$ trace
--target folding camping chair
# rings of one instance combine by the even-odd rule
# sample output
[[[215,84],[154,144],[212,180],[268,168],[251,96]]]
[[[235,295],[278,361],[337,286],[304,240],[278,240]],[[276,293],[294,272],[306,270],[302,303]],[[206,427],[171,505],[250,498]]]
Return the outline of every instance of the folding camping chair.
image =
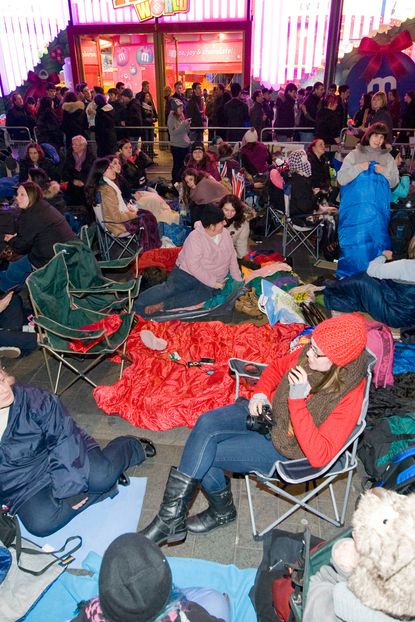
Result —
[[[54,248],[55,255],[62,251],[68,273],[68,283],[71,300],[75,306],[79,305],[85,308],[102,312],[120,311],[124,310],[131,311],[134,300],[138,294],[141,280],[141,276],[127,281],[115,281],[104,277],[102,270],[108,269],[115,270],[127,268],[133,262],[132,258],[119,259],[101,262],[97,262],[94,254],[90,247],[80,240],[76,239],[65,243],[55,243]],[[138,273],[138,254],[135,258],[135,273]]]
[[[126,343],[134,318],[134,313],[126,313],[120,316],[121,324],[113,334],[107,335],[104,328],[86,329],[81,328],[96,322],[107,319],[109,315],[80,307],[73,308],[69,293],[69,279],[63,252],[59,252],[43,267],[30,274],[26,281],[34,313],[34,321],[38,331],[38,343],[43,352],[52,390],[60,395],[81,378],[94,387],[98,386],[87,374],[108,356],[117,354],[121,355],[120,378],[123,370]],[[64,365],[76,375],[63,389],[59,390],[59,384]],[[69,344],[76,340],[93,346],[86,352],[79,353],[73,350]],[[48,354],[59,362],[56,378],[54,380],[49,362]],[[85,366],[81,369],[78,364],[83,362]]]
[[[317,260],[319,257],[319,247],[322,236],[324,224],[324,218],[321,214],[317,215],[295,215],[295,222],[290,213],[290,196],[284,193],[285,210],[284,215],[281,219],[283,226],[283,238],[282,253],[284,257],[288,257],[302,246]]]
[[[114,257],[110,256],[114,254],[116,259],[120,259],[124,257],[134,257],[140,253],[140,238],[143,227],[141,227],[137,233],[131,234],[127,232],[117,236],[110,232],[107,225],[114,224],[120,224],[113,221],[108,221],[104,220],[101,204],[97,203],[93,207],[96,219],[97,227],[97,236],[100,252],[103,259],[108,261]]]
[[[300,507],[338,527],[343,527],[351,488],[353,473],[357,466],[357,447],[359,438],[365,427],[372,373],[372,369],[376,361],[375,356],[368,350],[368,365],[364,398],[359,419],[352,433],[335,457],[323,467],[312,467],[306,458],[296,460],[276,461],[267,474],[253,471],[245,476],[251,522],[254,539],[258,540],[298,510]],[[259,532],[256,525],[251,488],[251,477],[260,485],[261,490],[270,491],[278,497],[282,497],[290,502],[292,506],[263,530]],[[230,370],[235,373],[238,387],[241,377],[254,379],[259,377],[266,366],[239,359],[230,359],[229,364]],[[309,503],[325,488],[329,488],[334,517],[325,514]],[[346,475],[346,482],[342,505],[340,513],[333,485],[334,481]],[[306,484],[310,482],[314,485],[310,491],[307,486],[303,495],[293,495],[286,489],[290,485]]]

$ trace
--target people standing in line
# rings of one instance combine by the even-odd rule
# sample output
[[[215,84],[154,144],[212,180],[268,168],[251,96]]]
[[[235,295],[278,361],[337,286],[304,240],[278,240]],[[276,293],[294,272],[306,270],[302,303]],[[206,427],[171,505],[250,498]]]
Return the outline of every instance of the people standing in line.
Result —
[[[259,88],[252,93],[253,105],[250,111],[250,118],[251,126],[254,127],[258,135],[258,139],[262,141],[261,132],[265,125],[265,115],[263,107],[264,97],[262,92]]]
[[[111,104],[107,102],[106,97],[102,94],[95,94],[94,101],[96,107],[95,124],[95,137],[97,148],[97,156],[102,157],[109,155],[114,154],[117,146],[117,137],[115,125],[115,118],[114,109]]]
[[[295,107],[298,93],[296,85],[294,83],[290,83],[285,87],[284,96],[276,99],[276,119],[274,124],[274,128],[293,128],[296,126],[295,111]],[[287,129],[283,129],[280,131],[276,132],[276,137],[278,141],[285,142],[292,140],[294,132]]]
[[[194,82],[192,85],[192,94],[188,103],[186,115],[191,119],[191,128],[198,128],[190,130],[190,139],[193,141],[203,141],[204,130],[202,129],[206,124],[206,120],[204,107],[204,103],[202,95],[202,88],[200,82]]]
[[[368,124],[372,125],[376,123],[381,123],[387,126],[388,132],[386,138],[386,146],[391,147],[393,143],[393,123],[391,115],[387,108],[387,98],[385,92],[379,91],[372,96],[371,105],[371,112],[368,118]]]
[[[339,99],[334,95],[330,95],[325,98],[323,106],[317,113],[315,132],[316,137],[322,138],[327,145],[334,145],[340,143],[340,134],[343,127],[341,116],[338,112]]]
[[[389,91],[387,95],[388,102],[387,104],[387,108],[392,118],[393,128],[396,128],[400,127],[401,117],[401,103],[399,94],[398,90],[395,88]]]
[[[350,88],[348,84],[344,84],[339,87],[338,105],[337,108],[337,113],[339,117],[339,121],[341,129],[347,127],[349,115],[348,114],[348,104],[350,93]]]
[[[271,97],[271,90],[267,88],[263,88],[262,91],[263,97],[263,101],[262,105],[265,118],[264,119],[264,126],[272,128],[274,120],[274,103]],[[263,139],[265,141],[272,141],[272,130],[270,131],[264,132]]]
[[[224,84],[220,83],[217,86],[217,91],[216,95],[213,100],[212,105],[212,113],[209,125],[221,128],[225,127],[226,120],[225,115],[225,104],[231,100],[231,94],[225,88]],[[219,129],[220,130],[213,130],[213,135],[218,135],[223,138],[224,131]]]
[[[320,82],[316,82],[312,88],[311,92],[305,98],[303,102],[300,106],[301,114],[299,123],[300,127],[309,128],[305,130],[303,129],[299,131],[300,141],[309,142],[313,139],[316,122],[317,114],[321,107],[322,103],[322,99],[324,92],[324,85]]]
[[[50,144],[59,152],[64,143],[64,138],[60,122],[53,108],[53,101],[48,97],[43,97],[40,99],[36,121],[36,133],[38,143],[45,143]]]
[[[83,136],[86,140],[89,136],[88,129],[88,123],[84,103],[80,100],[74,92],[69,91],[65,94],[62,105],[63,114],[61,127],[65,135],[65,147],[67,151],[71,148],[72,140],[74,136]]]
[[[355,128],[363,130],[367,127],[368,119],[371,109],[371,100],[373,92],[363,93],[360,98],[359,103],[359,110],[355,114],[353,119]]]
[[[26,112],[22,95],[18,91],[11,96],[11,106],[6,115],[6,126],[14,128],[8,130],[10,137],[13,141],[25,141],[29,140],[33,133],[33,129],[35,125],[35,120]],[[29,136],[26,130],[17,128],[19,127],[24,128],[28,128],[29,132]]]
[[[121,94],[121,100],[125,108],[124,120],[122,121],[122,125],[126,127],[125,133],[129,138],[136,139],[142,136],[142,131],[141,126],[143,125],[142,121],[141,108],[139,100],[135,98],[131,89],[126,87]]]
[[[142,122],[145,127],[142,131],[142,138],[143,142],[142,147],[145,153],[152,159],[154,158],[154,123],[158,119],[151,94],[148,90],[143,95],[142,100],[140,98]]]
[[[241,98],[242,89],[239,83],[231,83],[231,93],[232,99],[224,105],[224,114],[226,127],[231,128],[244,128],[250,123],[248,106]],[[245,131],[244,129],[228,129],[226,138],[228,142],[236,142],[241,141]]]
[[[182,82],[180,80],[174,83],[174,91],[167,101],[167,106],[166,111],[167,119],[172,107],[173,99],[178,100],[182,103],[183,107],[183,111],[186,117],[188,101],[184,94],[184,87]]]
[[[114,118],[116,130],[117,138],[119,141],[122,137],[122,133],[121,122],[123,120],[124,108],[123,104],[121,102],[116,88],[110,88],[107,93],[108,97],[108,102],[112,107],[114,111]]]
[[[184,106],[181,99],[170,98],[169,102],[170,110],[167,122],[170,138],[170,148],[173,160],[172,175],[172,183],[180,182],[185,159],[189,151],[191,143],[189,135],[189,131],[191,120],[185,119],[184,110]]]

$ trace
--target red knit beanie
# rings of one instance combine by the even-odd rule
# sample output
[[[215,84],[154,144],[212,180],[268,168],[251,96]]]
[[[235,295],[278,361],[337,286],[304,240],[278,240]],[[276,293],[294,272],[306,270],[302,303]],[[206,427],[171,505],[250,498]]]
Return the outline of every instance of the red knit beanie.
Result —
[[[312,334],[312,338],[317,346],[335,365],[344,366],[356,359],[366,347],[367,341],[367,332],[365,320],[359,313],[351,313],[334,317],[324,321],[316,327]]]

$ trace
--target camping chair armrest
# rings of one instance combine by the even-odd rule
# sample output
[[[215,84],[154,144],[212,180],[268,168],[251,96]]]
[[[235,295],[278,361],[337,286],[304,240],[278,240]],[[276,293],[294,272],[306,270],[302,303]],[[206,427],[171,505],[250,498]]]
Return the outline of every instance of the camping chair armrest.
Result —
[[[68,327],[43,316],[34,317],[34,323],[41,328],[47,331],[49,331],[63,338],[68,339],[90,340],[99,338],[106,335],[104,328],[93,330],[85,330]]]
[[[239,376],[244,377],[258,379],[267,366],[267,364],[235,358],[231,358],[228,363],[230,370]]]
[[[98,266],[103,270],[110,269],[108,270],[115,269],[113,270],[120,269],[124,269],[128,267],[134,261],[135,257],[128,257],[126,258],[116,259],[104,261],[99,261]]]
[[[98,286],[85,289],[70,288],[70,293],[79,297],[83,295],[93,294],[96,295],[105,295],[109,293],[119,292],[126,293],[134,289],[136,283],[135,279],[131,279],[128,281],[122,282],[118,282],[112,281],[105,285],[102,284]]]

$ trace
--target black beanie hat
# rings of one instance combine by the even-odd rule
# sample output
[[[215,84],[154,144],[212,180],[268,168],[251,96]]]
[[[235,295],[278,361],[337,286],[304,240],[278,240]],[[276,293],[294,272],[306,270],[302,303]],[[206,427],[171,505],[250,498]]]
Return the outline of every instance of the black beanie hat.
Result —
[[[214,205],[207,205],[201,209],[201,215],[200,219],[203,227],[206,228],[211,225],[214,225],[225,220],[224,212],[218,207]]]
[[[202,141],[195,141],[192,145],[192,149],[191,147],[192,152],[196,150],[201,150],[204,152],[205,150],[204,145]]]
[[[99,598],[102,611],[108,622],[148,622],[158,615],[167,603],[172,589],[172,574],[166,558],[157,545],[139,533],[127,533],[115,539],[110,545],[106,551],[103,558],[99,576]]]

